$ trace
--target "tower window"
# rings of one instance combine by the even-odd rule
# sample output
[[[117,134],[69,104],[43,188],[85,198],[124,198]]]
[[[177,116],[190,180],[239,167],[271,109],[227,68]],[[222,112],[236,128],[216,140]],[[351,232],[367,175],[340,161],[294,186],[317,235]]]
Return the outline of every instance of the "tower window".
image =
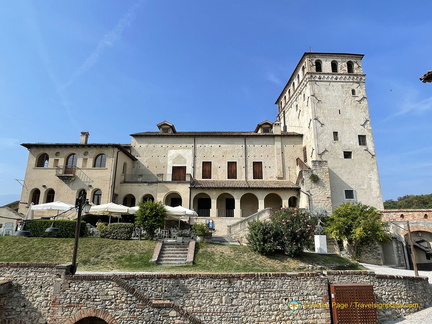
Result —
[[[322,64],[320,60],[316,60],[315,63],[315,71],[318,72],[322,72]]]
[[[352,159],[352,152],[350,151],[344,151],[343,153],[344,159]]]
[[[333,140],[335,141],[339,141],[338,133],[339,132],[335,131],[333,133]]]
[[[345,199],[348,200],[354,200],[354,190],[346,190],[344,191],[345,195]]]
[[[356,95],[356,91],[357,90],[353,89],[352,88],[351,93],[354,97]]]
[[[335,73],[338,72],[338,65],[336,61],[332,61],[331,64],[332,73],[333,72]]]
[[[348,61],[347,64],[347,72],[350,73],[354,73],[354,65],[352,61]]]
[[[368,145],[367,144],[366,135],[358,135],[358,141],[359,145],[364,146]]]

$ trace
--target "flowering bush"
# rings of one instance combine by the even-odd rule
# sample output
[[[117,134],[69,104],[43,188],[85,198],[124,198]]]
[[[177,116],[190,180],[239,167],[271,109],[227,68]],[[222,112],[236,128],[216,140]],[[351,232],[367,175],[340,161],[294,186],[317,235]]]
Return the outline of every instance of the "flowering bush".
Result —
[[[309,212],[295,208],[283,208],[276,211],[271,215],[269,220],[264,222],[252,222],[249,227],[248,241],[253,250],[263,254],[269,254],[281,249],[287,255],[292,257],[301,253],[304,248],[312,245],[314,232],[316,225],[316,220],[311,218]]]
[[[280,237],[279,246],[284,252],[286,254],[290,256],[295,256],[301,253],[305,247],[307,247],[311,245],[313,241],[314,232],[316,224],[315,220],[311,218],[309,212],[295,208],[283,208],[276,211],[269,217],[279,233],[278,237]]]

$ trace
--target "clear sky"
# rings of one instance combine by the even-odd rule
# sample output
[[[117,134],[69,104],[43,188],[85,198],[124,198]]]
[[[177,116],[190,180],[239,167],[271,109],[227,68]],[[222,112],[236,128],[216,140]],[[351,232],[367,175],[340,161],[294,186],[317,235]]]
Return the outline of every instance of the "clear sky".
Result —
[[[275,121],[277,109],[274,103],[303,53],[309,51],[365,54],[363,63],[382,188],[383,199],[396,199],[407,194],[431,194],[432,166],[432,84],[423,84],[418,78],[432,68],[432,2],[423,0],[397,1],[303,0],[133,0],[111,1],[6,0],[0,3],[0,110],[1,114],[0,153],[0,206],[19,199],[25,171],[28,153],[21,143],[50,142],[79,142],[80,131],[90,131],[89,142],[129,144],[131,133],[157,130],[156,124],[165,120],[173,123],[178,131],[251,131],[263,120]]]

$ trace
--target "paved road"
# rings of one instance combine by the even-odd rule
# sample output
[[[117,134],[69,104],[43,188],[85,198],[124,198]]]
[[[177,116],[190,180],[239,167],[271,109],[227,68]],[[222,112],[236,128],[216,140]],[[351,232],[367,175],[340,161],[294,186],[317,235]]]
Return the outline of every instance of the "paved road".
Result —
[[[386,321],[381,324],[413,324],[428,323],[432,323],[432,307],[430,307],[415,313],[406,316],[393,321]],[[362,265],[373,271],[378,274],[390,274],[395,275],[414,276],[414,270],[406,270],[398,269],[382,266],[367,264],[362,263]],[[419,275],[425,277],[429,277],[429,284],[432,284],[432,271],[419,271]]]

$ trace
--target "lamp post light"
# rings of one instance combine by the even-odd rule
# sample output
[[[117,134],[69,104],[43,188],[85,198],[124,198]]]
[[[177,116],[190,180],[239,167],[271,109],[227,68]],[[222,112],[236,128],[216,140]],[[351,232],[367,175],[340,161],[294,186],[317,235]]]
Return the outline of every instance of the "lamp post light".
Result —
[[[88,213],[90,209],[91,206],[86,198],[86,193],[84,190],[81,195],[76,199],[75,208],[76,208],[78,213],[75,231],[75,237],[73,254],[71,270],[70,271],[73,276],[76,272],[77,268],[77,259],[78,245],[80,232],[81,222],[81,218],[82,212]]]

